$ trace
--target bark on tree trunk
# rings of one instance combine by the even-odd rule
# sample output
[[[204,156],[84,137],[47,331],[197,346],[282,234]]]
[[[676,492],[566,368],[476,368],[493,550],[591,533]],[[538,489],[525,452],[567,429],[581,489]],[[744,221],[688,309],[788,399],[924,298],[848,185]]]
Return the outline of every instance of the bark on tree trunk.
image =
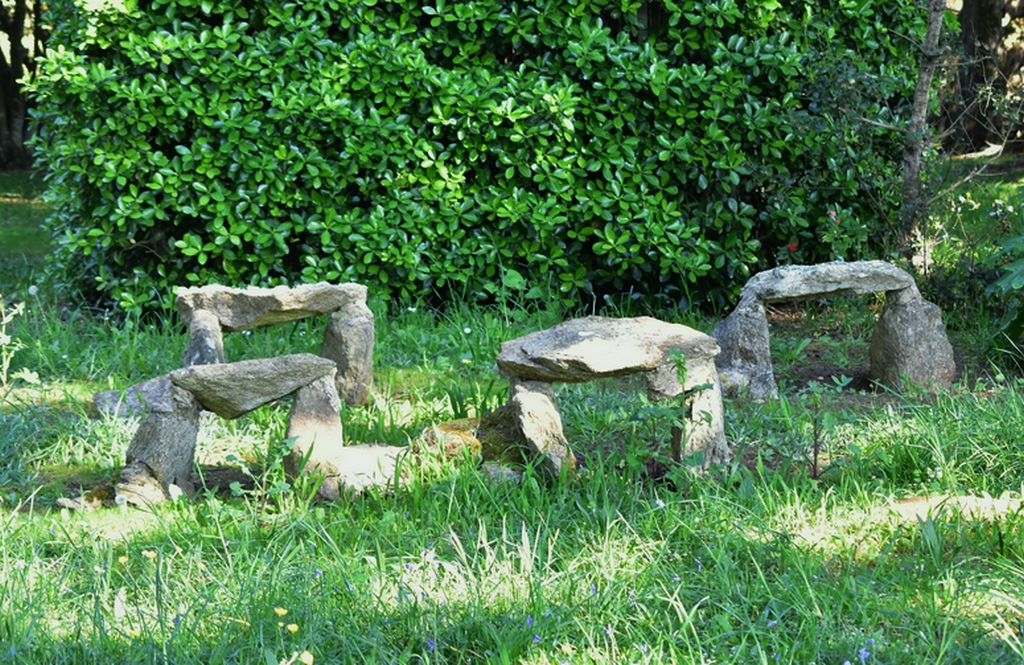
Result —
[[[909,248],[910,242],[922,212],[921,207],[922,200],[921,165],[922,153],[928,139],[925,135],[930,93],[935,71],[941,54],[938,48],[945,10],[945,0],[929,0],[926,34],[922,50],[922,57],[914,100],[910,124],[908,128],[904,152],[904,182],[902,207],[901,244],[905,249]]]
[[[9,50],[9,61],[0,52],[0,107],[0,116],[0,157],[3,161],[1,165],[11,167],[22,167],[27,165],[28,160],[24,145],[26,121],[26,107],[24,93],[17,81],[22,77],[29,62],[28,55],[23,43],[25,24],[28,14],[27,0],[16,0],[12,12],[6,7],[0,5],[0,27],[6,36]]]

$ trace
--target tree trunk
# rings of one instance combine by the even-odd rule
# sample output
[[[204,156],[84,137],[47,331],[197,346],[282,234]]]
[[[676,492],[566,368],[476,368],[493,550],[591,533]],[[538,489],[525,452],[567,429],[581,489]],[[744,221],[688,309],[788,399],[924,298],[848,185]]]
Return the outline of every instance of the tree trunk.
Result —
[[[914,100],[910,124],[908,128],[904,152],[904,181],[902,211],[901,244],[905,249],[909,246],[912,235],[916,229],[922,211],[921,159],[927,140],[925,133],[931,87],[938,61],[941,55],[938,46],[942,28],[945,9],[945,0],[929,0],[926,35],[922,50],[922,57]]]
[[[27,0],[15,0],[12,13],[7,7],[0,6],[0,28],[6,34],[9,50],[9,60],[0,52],[0,106],[4,106],[0,113],[0,158],[4,159],[0,165],[10,167],[26,167],[28,162],[24,144],[26,133],[26,110],[25,95],[17,81],[25,74],[29,59],[23,41],[26,20],[28,16]]]
[[[992,134],[991,127],[995,114],[980,94],[1002,66],[997,57],[1004,31],[1001,20],[1007,4],[1004,0],[964,0],[958,18],[964,62],[958,71],[957,92],[960,104],[954,104],[952,112],[953,118],[961,112],[967,112],[961,120],[964,132],[971,148],[975,150],[984,149]],[[1012,73],[1006,72],[1006,78]]]

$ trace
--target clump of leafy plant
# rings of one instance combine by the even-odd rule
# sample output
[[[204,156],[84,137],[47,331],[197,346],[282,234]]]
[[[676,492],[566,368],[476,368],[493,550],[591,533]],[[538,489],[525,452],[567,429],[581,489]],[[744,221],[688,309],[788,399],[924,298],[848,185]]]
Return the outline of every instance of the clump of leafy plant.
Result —
[[[863,257],[885,232],[879,212],[891,207],[889,174],[881,167],[902,148],[875,124],[851,121],[832,99],[837,83],[859,117],[896,117],[917,59],[909,45],[922,26],[914,7],[866,5],[853,12],[842,3],[718,2],[623,3],[607,0],[572,5],[556,0],[525,4],[358,0],[339,13],[333,0],[285,4],[148,0],[96,11],[54,3],[52,45],[33,84],[42,128],[34,149],[49,170],[50,232],[58,241],[51,282],[82,288],[93,298],[138,311],[172,299],[174,286],[191,283],[274,284],[321,280],[365,282],[383,297],[462,294],[488,298],[504,274],[547,275],[558,299],[575,306],[606,293],[658,294],[685,308],[702,300],[724,305],[751,272],[765,263]],[[841,78],[830,74],[835,63],[849,63]]]

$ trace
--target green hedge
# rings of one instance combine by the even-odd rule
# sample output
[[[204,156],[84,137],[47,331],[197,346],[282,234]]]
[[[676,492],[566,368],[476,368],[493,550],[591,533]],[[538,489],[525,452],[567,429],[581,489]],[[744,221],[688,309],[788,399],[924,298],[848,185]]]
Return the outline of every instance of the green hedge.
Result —
[[[624,0],[417,2],[310,0],[294,3],[223,0],[141,0],[129,10],[90,14],[58,2],[51,48],[36,84],[42,130],[35,149],[50,171],[51,230],[60,238],[52,276],[132,310],[168,301],[174,285],[194,283],[271,284],[322,280],[363,282],[382,295],[417,296],[434,292],[488,293],[509,269],[551,286],[570,304],[613,290],[663,294],[679,304],[729,300],[755,267],[869,254],[883,236],[900,142],[879,127],[847,119],[852,113],[893,122],[915,66],[891,34],[920,32],[916,10],[906,2],[783,3],[777,0],[641,3]],[[835,98],[836,85],[856,91]]]

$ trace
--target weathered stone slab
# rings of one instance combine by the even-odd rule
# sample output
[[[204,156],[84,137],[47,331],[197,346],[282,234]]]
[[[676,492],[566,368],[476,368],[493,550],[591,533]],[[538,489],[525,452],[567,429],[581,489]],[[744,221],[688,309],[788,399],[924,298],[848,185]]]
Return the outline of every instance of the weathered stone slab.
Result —
[[[168,376],[174,384],[191,392],[202,403],[203,407],[225,418],[231,419],[236,418],[262,405],[291,393],[314,380],[336,370],[334,361],[310,354],[294,354],[271,358],[210,365],[198,365],[172,371]]]
[[[674,349],[687,357],[713,357],[719,351],[716,339],[685,326],[665,322],[649,317],[641,317],[620,319],[592,316],[568,321],[543,331],[536,332],[502,344],[497,360],[499,371],[505,375],[540,381],[576,383],[654,370],[664,364]]]
[[[367,287],[359,284],[331,284],[322,282],[315,284],[303,284],[292,287],[282,286],[269,289],[250,287],[240,289],[213,285],[199,287],[179,288],[176,298],[176,307],[183,322],[187,325],[191,324],[193,313],[200,310],[208,310],[216,317],[224,331],[232,332],[274,325],[333,312],[354,303],[366,303]]]
[[[873,260],[869,261],[834,262],[811,265],[801,265],[783,266],[756,274],[744,286],[743,295],[753,297],[764,303],[787,302],[809,299],[863,295],[904,289],[915,285],[913,278],[903,270],[884,261]]]

